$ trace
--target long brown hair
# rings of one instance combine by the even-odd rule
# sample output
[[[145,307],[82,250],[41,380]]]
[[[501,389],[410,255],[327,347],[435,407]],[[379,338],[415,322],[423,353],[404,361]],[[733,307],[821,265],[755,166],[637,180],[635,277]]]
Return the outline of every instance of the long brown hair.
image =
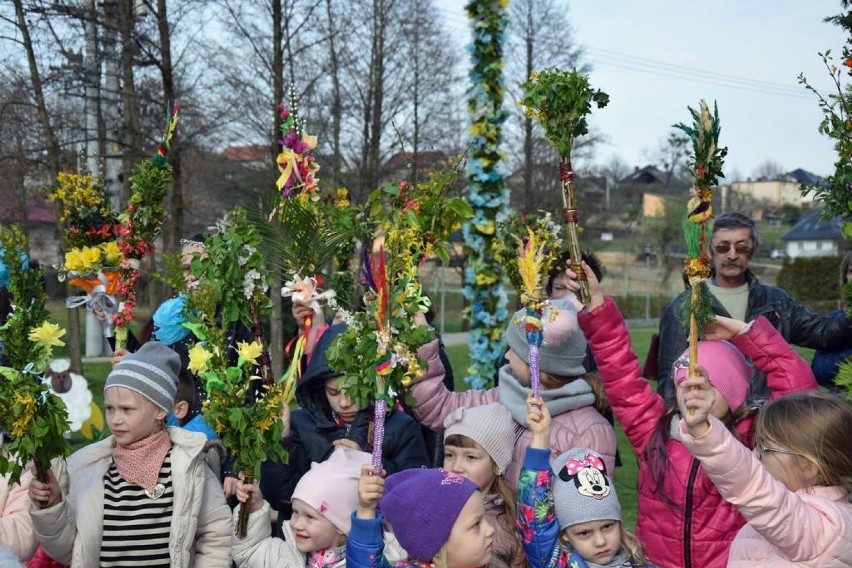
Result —
[[[660,418],[645,450],[645,457],[653,486],[653,491],[659,494],[664,502],[671,506],[676,504],[670,501],[664,486],[664,477],[670,466],[668,452],[666,446],[671,436],[671,425],[672,419],[679,411],[677,405],[671,407]],[[729,411],[725,417],[721,420],[734,437],[751,449],[753,442],[751,432],[742,437],[736,428],[738,423],[747,418],[757,414],[760,406],[752,405],[744,405],[733,412]]]
[[[525,556],[518,532],[515,528],[516,510],[514,502],[515,494],[507,484],[502,474],[498,474],[496,464],[489,454],[494,475],[490,484],[483,492],[483,496],[498,495],[503,501],[502,510],[509,528],[508,533],[512,536],[511,549],[513,551],[509,566],[523,566],[525,562]],[[474,440],[467,436],[459,434],[454,434],[447,437],[444,441],[444,446],[450,446],[468,449],[475,449],[476,445]]]
[[[595,397],[595,401],[594,405],[597,411],[602,414],[609,408],[609,404],[605,392],[602,379],[597,372],[592,372],[577,376],[565,376],[557,375],[540,370],[540,376],[553,382],[561,383],[560,385],[568,384],[577,380],[583,380],[590,386]]]

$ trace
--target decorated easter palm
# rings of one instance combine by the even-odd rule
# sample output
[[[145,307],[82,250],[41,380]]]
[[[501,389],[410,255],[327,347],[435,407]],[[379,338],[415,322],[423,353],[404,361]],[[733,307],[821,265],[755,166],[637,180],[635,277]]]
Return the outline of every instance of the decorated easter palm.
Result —
[[[580,299],[586,305],[589,300],[588,282],[580,263],[581,253],[579,238],[580,231],[577,201],[574,185],[574,174],[571,162],[572,152],[576,138],[588,133],[588,117],[593,103],[600,109],[609,103],[609,96],[602,91],[592,89],[587,76],[581,74],[574,70],[568,72],[555,68],[547,68],[538,73],[533,73],[529,80],[522,85],[524,95],[520,102],[527,115],[537,120],[544,130],[545,134],[560,156],[559,175],[562,184],[563,214],[567,245],[571,259],[570,269],[576,273],[581,284]]]
[[[10,483],[17,483],[22,472],[31,463],[35,465],[37,476],[40,481],[47,482],[47,472],[54,457],[66,457],[71,451],[63,435],[69,428],[67,409],[61,399],[50,391],[48,386],[42,380],[54,347],[65,345],[61,340],[66,331],[48,321],[49,313],[45,307],[46,297],[42,283],[43,271],[29,268],[25,262],[26,238],[17,226],[0,227],[0,260],[9,274],[9,294],[13,308],[5,324],[0,329],[5,366],[0,367],[0,427],[12,436],[0,453],[0,474],[10,474]]]
[[[679,123],[674,126],[685,132],[691,139],[693,152],[689,164],[689,170],[694,179],[687,205],[687,215],[683,222],[688,257],[684,262],[684,271],[690,285],[691,292],[681,314],[683,325],[689,329],[689,374],[694,375],[698,357],[698,343],[704,328],[715,320],[710,304],[710,293],[706,282],[711,270],[709,248],[713,214],[711,203],[713,187],[723,175],[722,168],[727,149],[718,146],[720,129],[718,111],[715,105],[712,114],[706,101],[701,100],[698,111],[688,107],[693,119],[692,126]]]
[[[168,152],[178,121],[179,103],[174,101],[167,114],[166,124],[162,138],[153,157],[138,164],[130,178],[131,188],[131,196],[126,209],[120,217],[120,225],[118,229],[118,245],[121,252],[125,257],[121,265],[121,275],[116,292],[123,297],[122,305],[112,319],[116,327],[116,347],[120,348],[125,346],[134,308],[136,304],[135,286],[140,276],[139,268],[141,261],[155,250],[155,241],[160,234],[165,217],[163,200],[172,177],[172,169],[167,160]]]

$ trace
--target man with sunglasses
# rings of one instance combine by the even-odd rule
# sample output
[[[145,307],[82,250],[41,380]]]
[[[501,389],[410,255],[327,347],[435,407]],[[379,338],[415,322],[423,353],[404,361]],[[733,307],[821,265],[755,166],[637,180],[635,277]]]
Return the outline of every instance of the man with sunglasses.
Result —
[[[710,245],[713,266],[708,284],[711,294],[711,308],[716,314],[748,322],[764,314],[789,343],[816,349],[835,348],[852,340],[852,324],[843,313],[815,314],[799,304],[781,289],[761,283],[747,267],[760,243],[759,232],[753,220],[748,216],[735,212],[728,212],[717,217],[714,222]],[[660,319],[657,375],[658,391],[670,405],[674,401],[675,391],[671,376],[672,365],[680,354],[687,348],[689,330],[681,325],[680,316],[681,306],[689,294],[688,290],[679,295],[664,308]],[[751,400],[767,398],[769,394],[763,374],[756,372],[751,382]]]

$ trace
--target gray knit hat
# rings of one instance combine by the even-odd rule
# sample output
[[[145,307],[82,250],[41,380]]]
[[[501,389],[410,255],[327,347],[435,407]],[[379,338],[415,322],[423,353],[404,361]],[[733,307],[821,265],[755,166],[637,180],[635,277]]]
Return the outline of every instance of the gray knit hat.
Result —
[[[562,529],[578,524],[592,521],[611,520],[621,521],[621,508],[612,479],[607,474],[605,465],[600,455],[592,449],[572,449],[562,454],[551,462],[551,468],[554,474],[553,491],[555,512],[559,525]]]
[[[469,408],[459,408],[445,417],[444,422],[444,441],[450,436],[456,434],[468,437],[481,446],[497,466],[497,473],[502,475],[511,461],[514,447],[515,436],[514,421],[508,408],[498,402]]]
[[[138,351],[126,356],[113,367],[106,380],[104,387],[104,393],[108,388],[120,386],[135,391],[168,412],[172,410],[178,387],[181,362],[179,355],[174,351],[162,343],[155,341],[149,341],[142,345]]]
[[[569,377],[581,376],[586,373],[583,363],[585,358],[587,342],[578,324],[576,309],[570,299],[550,300],[543,310],[544,334],[540,351],[539,370],[555,375]],[[523,325],[525,312],[522,308],[514,314],[505,333],[506,340],[510,348],[524,361],[528,361],[529,347]]]

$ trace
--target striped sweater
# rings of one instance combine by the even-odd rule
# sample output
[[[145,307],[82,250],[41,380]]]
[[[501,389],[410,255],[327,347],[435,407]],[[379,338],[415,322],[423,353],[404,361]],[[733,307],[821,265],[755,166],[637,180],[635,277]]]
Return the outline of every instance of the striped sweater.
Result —
[[[171,469],[171,455],[168,454],[162,465],[154,492],[150,495],[140,486],[128,482],[121,476],[113,461],[104,476],[104,514],[100,564],[101,568],[139,566],[155,568],[168,568],[170,564],[169,549],[170,527],[174,504]]]

